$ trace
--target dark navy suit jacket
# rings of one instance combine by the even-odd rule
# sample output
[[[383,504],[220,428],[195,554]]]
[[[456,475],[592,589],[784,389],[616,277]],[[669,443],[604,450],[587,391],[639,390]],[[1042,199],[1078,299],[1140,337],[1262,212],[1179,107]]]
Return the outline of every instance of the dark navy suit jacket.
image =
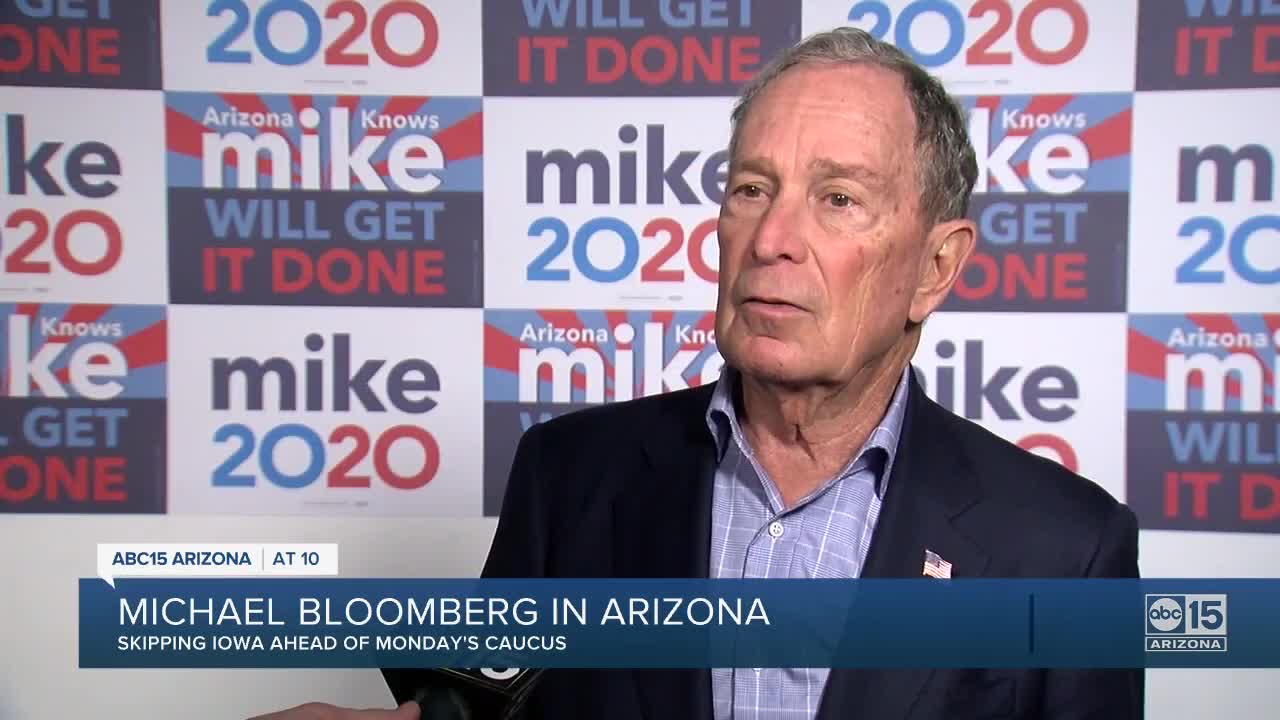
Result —
[[[575,412],[535,426],[525,433],[516,452],[497,529],[483,573],[485,577],[645,578],[708,577],[711,510],[715,449],[704,416],[712,391],[711,385]],[[920,577],[926,547],[953,564],[953,577],[1021,578],[1138,577],[1135,515],[1098,486],[1045,459],[1022,450],[932,402],[912,376],[902,437],[862,577]],[[820,720],[855,718],[862,720],[1017,718],[1132,720],[1143,716],[1143,670],[939,669],[835,669],[830,673],[818,714]],[[711,672],[702,670],[547,670],[531,697],[524,715],[531,720],[711,720]]]

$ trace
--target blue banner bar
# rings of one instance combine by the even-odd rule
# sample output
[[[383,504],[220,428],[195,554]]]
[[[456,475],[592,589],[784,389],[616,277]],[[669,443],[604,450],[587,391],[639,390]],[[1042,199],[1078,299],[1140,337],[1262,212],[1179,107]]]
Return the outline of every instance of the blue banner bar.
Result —
[[[114,589],[97,578],[80,580],[79,666],[90,668],[612,667],[616,668],[705,667],[1169,667],[1202,668],[1280,667],[1280,580],[1199,579],[1097,580],[493,580],[309,579],[120,579]]]

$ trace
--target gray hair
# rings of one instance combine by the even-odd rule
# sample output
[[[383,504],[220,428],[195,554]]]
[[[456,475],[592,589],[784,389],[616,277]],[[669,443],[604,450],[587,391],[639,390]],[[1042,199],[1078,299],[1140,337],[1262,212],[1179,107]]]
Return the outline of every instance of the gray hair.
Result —
[[[810,36],[772,59],[745,87],[731,114],[732,131],[729,157],[734,158],[739,129],[753,101],[763,89],[785,71],[795,66],[808,63],[835,64],[871,64],[896,72],[902,77],[916,122],[915,146],[918,176],[921,184],[921,210],[929,224],[964,217],[977,175],[977,166],[974,151],[969,141],[963,109],[950,96],[940,82],[895,46],[876,39],[858,28],[844,27]]]

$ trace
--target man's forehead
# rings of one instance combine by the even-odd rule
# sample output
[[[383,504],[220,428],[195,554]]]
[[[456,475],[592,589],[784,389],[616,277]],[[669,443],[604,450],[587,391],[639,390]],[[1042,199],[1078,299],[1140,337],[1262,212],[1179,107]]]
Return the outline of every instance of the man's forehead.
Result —
[[[764,105],[774,102],[784,105],[801,102],[873,112],[905,120],[912,116],[905,80],[899,72],[870,62],[845,63],[823,62],[809,62],[786,69],[763,88],[757,98],[757,104]]]
[[[812,174],[822,176],[849,178],[871,185],[883,185],[888,183],[890,179],[882,170],[856,162],[842,162],[828,157],[815,157],[808,164],[808,168]]]
[[[819,155],[811,158],[801,167],[809,175],[822,178],[846,178],[858,181],[865,185],[876,186],[883,186],[891,183],[891,176],[884,170],[856,160],[844,160],[828,156]],[[769,154],[752,153],[743,155],[737,165],[738,172],[752,172],[767,176],[776,176],[780,171],[776,162]]]
[[[848,154],[893,156],[914,146],[915,122],[901,77],[892,70],[864,63],[851,65],[801,65],[783,72],[757,96],[742,121],[737,141],[743,158],[776,148],[780,134],[790,136],[817,156],[826,157],[837,163],[847,163],[855,159]]]

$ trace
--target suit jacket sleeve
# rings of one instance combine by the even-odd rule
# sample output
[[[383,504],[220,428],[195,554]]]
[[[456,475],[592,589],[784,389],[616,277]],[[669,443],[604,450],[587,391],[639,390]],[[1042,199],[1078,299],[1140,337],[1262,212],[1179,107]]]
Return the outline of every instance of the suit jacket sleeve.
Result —
[[[1053,670],[1046,673],[1043,717],[1047,720],[1141,720],[1144,712],[1144,668],[1113,670]],[[1138,554],[1138,530],[1135,516],[1126,506],[1116,504],[1085,569],[1085,578],[1139,578],[1137,558]]]
[[[539,469],[545,454],[542,427],[535,424],[524,433],[518,444],[512,465],[495,535],[481,575],[486,578],[546,577],[551,525],[550,515],[551,501],[544,483],[547,475]]]

